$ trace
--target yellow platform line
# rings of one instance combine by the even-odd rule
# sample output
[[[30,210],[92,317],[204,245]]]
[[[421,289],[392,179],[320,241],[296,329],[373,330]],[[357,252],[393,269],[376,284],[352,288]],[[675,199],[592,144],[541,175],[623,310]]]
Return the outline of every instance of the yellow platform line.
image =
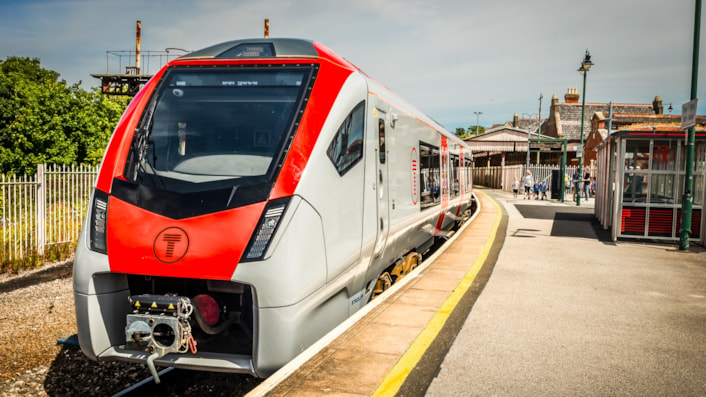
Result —
[[[498,215],[491,229],[490,234],[473,265],[465,275],[458,285],[436,313],[431,320],[389,373],[372,395],[376,396],[390,396],[396,394],[410,373],[417,365],[426,351],[439,333],[453,310],[472,284],[487,258],[496,235],[502,217],[502,213],[498,203],[491,199]]]

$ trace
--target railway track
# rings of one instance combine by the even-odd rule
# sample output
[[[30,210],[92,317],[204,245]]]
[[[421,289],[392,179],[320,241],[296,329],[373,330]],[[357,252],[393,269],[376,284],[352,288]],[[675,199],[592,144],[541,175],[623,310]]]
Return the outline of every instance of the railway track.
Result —
[[[259,384],[263,380],[254,378],[248,375],[220,373],[184,370],[169,367],[157,372],[160,379],[160,384],[154,383],[154,377],[150,376],[116,393],[112,397],[165,396],[199,396],[203,395],[214,396],[243,396]]]

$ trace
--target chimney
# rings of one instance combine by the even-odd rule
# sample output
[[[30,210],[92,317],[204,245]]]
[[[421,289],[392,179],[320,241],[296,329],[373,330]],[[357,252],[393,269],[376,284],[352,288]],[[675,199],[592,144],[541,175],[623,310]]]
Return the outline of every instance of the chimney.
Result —
[[[514,113],[512,127],[517,128],[519,127],[519,118],[517,113]]]
[[[655,114],[660,115],[664,114],[663,113],[663,105],[662,100],[660,96],[656,96],[652,103]]]
[[[135,71],[137,75],[141,75],[140,68],[141,46],[141,21],[138,20],[136,23],[136,42],[135,65]]]
[[[578,104],[579,100],[579,95],[576,88],[569,88],[566,94],[565,95],[565,103],[570,104]]]

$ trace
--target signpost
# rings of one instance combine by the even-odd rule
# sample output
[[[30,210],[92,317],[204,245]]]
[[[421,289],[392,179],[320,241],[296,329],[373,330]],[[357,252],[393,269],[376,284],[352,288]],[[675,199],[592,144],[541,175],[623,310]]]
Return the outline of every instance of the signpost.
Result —
[[[682,200],[682,213],[679,235],[679,251],[685,251],[689,250],[689,243],[692,219],[692,210],[693,196],[692,192],[693,184],[694,153],[695,133],[695,124],[696,100],[698,81],[699,41],[700,35],[701,7],[701,0],[696,0],[692,62],[691,91],[691,101],[686,103],[682,108],[684,113],[685,106],[693,121],[684,122],[686,117],[682,116],[682,129],[685,124],[690,124],[686,137],[685,179],[684,184],[684,192]]]
[[[696,119],[697,105],[698,99],[693,99],[688,102],[683,104],[682,107],[681,122],[680,129],[685,130],[696,125]]]

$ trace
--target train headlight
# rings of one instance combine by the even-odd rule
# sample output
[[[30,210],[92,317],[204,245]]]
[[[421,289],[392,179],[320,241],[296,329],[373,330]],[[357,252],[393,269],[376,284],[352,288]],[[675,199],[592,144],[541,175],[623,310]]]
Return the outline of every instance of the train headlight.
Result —
[[[262,218],[259,223],[255,233],[249,244],[243,259],[245,261],[257,260],[262,258],[267,250],[272,237],[275,233],[289,201],[289,199],[282,199],[273,201],[267,204]]]
[[[105,254],[107,254],[106,231],[107,223],[108,201],[108,194],[100,190],[96,189],[94,193],[91,209],[90,232],[90,246],[91,250]]]

